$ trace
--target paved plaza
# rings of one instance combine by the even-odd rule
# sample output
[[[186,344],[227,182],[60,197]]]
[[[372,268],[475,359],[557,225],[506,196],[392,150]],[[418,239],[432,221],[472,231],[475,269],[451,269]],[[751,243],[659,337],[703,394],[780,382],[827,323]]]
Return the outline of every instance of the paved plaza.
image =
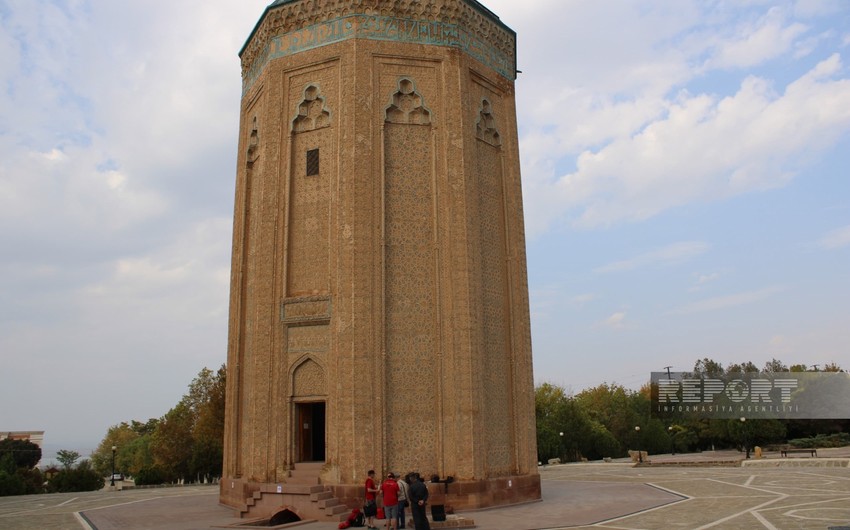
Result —
[[[526,530],[572,528],[587,529],[764,529],[768,530],[850,528],[850,456],[845,450],[818,450],[818,458],[770,458],[739,463],[740,455],[733,452],[703,453],[699,455],[652,455],[652,464],[637,467],[624,461],[546,466],[542,468],[543,502],[462,513],[483,530]],[[241,522],[230,509],[218,505],[218,488],[212,485],[26,496],[0,498],[0,529],[92,529],[103,530],[159,528],[180,530],[217,528]],[[298,525],[298,530],[329,530],[337,528],[337,523],[311,522]]]

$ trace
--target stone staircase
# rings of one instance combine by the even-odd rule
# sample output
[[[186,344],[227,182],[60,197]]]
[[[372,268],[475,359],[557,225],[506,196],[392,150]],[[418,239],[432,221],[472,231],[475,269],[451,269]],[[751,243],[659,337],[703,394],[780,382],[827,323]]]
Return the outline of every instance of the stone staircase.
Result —
[[[327,487],[321,485],[319,476],[324,462],[308,462],[295,464],[284,484],[263,484],[240,508],[240,518],[270,518],[281,510],[288,509],[293,512],[302,520],[311,520],[334,522],[344,521],[350,512],[349,508],[341,503]]]

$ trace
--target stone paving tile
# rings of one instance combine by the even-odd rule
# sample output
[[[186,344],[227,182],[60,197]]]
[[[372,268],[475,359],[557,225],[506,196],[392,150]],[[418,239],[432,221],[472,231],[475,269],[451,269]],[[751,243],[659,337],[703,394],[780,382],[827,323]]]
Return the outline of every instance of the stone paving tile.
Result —
[[[627,530],[678,529],[726,529],[823,530],[830,526],[850,525],[850,467],[811,467],[828,462],[810,461],[803,467],[771,467],[759,466],[713,468],[660,466],[635,468],[629,465],[601,463],[551,466],[541,470],[543,497],[541,502],[459,514],[473,519],[481,530],[552,530],[565,528]],[[0,529],[28,530],[85,529],[73,514],[83,511],[100,530],[146,528],[189,530],[219,527],[239,521],[230,510],[218,505],[217,488],[206,486],[44,495],[0,498]],[[333,530],[337,523],[314,522],[299,526],[298,530]],[[688,495],[684,500],[676,494]]]

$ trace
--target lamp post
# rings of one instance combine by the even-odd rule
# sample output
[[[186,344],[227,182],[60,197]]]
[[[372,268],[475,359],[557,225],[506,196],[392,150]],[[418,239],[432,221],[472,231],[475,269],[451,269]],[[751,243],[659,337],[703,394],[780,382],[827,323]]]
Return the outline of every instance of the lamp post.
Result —
[[[637,446],[639,459],[639,463],[642,463],[642,454],[640,446],[640,426],[635,426],[635,430],[637,435]]]
[[[746,421],[747,421],[745,417],[740,418],[742,429],[742,434],[743,444],[745,452],[745,458],[748,459],[750,458],[750,452],[748,444],[747,430]]]
[[[673,426],[669,426],[668,429],[669,437],[670,439],[671,455],[675,455],[674,439],[675,433],[673,429]]]
[[[560,450],[561,454],[560,456],[565,459],[565,456],[564,451],[565,453],[564,444],[564,433],[562,430],[560,433],[559,431],[560,441]]]
[[[112,471],[110,479],[110,484],[113,488],[115,485],[114,477],[115,473],[115,457],[117,448],[114,444],[111,448],[112,452]]]

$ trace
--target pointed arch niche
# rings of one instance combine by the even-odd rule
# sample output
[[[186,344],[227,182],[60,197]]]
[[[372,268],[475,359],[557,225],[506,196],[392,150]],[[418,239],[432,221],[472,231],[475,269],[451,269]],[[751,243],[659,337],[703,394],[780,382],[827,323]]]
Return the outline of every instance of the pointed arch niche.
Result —
[[[325,369],[321,365],[312,355],[307,355],[295,365],[291,375],[291,381],[294,425],[293,462],[324,461],[326,457],[327,407],[327,381]]]
[[[487,468],[499,473],[509,473],[513,465],[513,456],[508,449],[513,443],[512,430],[500,428],[501,421],[513,425],[514,418],[505,416],[515,410],[513,402],[512,352],[511,321],[510,281],[508,237],[502,144],[492,103],[494,94],[481,98],[476,126],[476,161],[475,172],[477,204],[477,263],[480,268],[478,291],[481,297],[478,317],[483,324],[478,338],[480,351],[487,352],[482,361],[483,386],[484,399],[490,406],[484,412],[483,423],[486,427],[486,438],[493,448],[487,452]]]
[[[333,117],[318,83],[310,82],[304,86],[301,99],[295,106],[295,114],[291,121],[289,189],[286,198],[288,202],[286,293],[286,297],[301,296],[315,293],[324,294],[329,293],[331,190],[331,183],[335,173]]]
[[[496,122],[492,112],[490,101],[484,97],[481,102],[476,130],[476,137],[481,140],[495,147],[501,146],[501,138],[496,126]]]
[[[318,84],[310,84],[304,89],[302,101],[298,105],[296,114],[292,121],[292,129],[293,133],[297,133],[310,131],[330,126],[331,118],[330,112],[325,106],[325,101]]]
[[[392,469],[439,469],[436,461],[426,460],[438,446],[439,438],[432,421],[415,410],[438,410],[438,392],[429,392],[438,385],[438,372],[424,360],[431,359],[439,348],[438,312],[435,195],[435,144],[432,114],[412,77],[399,77],[395,91],[390,94],[383,118],[383,203],[384,263],[383,289],[385,300],[383,320],[385,357],[384,382],[388,396],[397,388],[414,389],[415,397],[408,399],[388,399],[385,403],[387,417],[394,418],[393,428],[385,432],[387,447],[401,448],[393,452],[394,460],[386,463]]]

